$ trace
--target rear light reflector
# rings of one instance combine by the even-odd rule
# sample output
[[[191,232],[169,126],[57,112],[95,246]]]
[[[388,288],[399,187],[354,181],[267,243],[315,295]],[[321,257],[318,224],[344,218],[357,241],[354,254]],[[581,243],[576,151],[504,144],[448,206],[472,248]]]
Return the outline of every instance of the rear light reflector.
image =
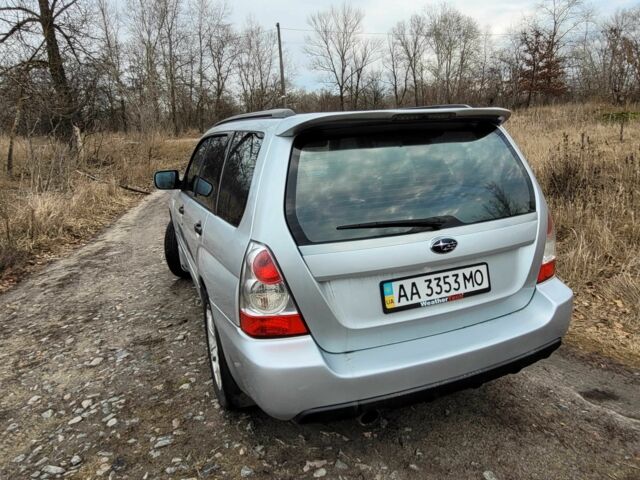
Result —
[[[551,278],[555,275],[555,266],[556,262],[555,259],[548,262],[542,264],[537,277],[537,282],[540,283]]]
[[[301,335],[308,333],[306,325],[298,313],[284,315],[262,316],[254,316],[243,311],[240,311],[240,324],[241,328],[247,335],[258,338],[279,337]]]
[[[246,334],[255,338],[270,338],[303,335],[309,333],[305,323],[295,304],[276,262],[268,247],[252,241],[247,250],[241,277],[240,306],[240,327]]]
[[[543,282],[551,278],[555,275],[556,263],[556,240],[555,229],[551,215],[548,212],[546,238],[542,264],[537,277],[537,283]]]

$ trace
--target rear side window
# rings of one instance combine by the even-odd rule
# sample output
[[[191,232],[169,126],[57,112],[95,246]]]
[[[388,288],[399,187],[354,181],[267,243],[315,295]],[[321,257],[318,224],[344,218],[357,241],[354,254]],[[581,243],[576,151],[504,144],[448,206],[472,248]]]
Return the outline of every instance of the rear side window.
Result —
[[[229,223],[235,226],[239,225],[245,210],[256,161],[262,142],[262,134],[254,132],[235,132],[223,170],[218,200],[217,215]]]
[[[493,126],[449,123],[415,130],[369,132],[360,134],[319,133],[298,137],[294,143],[287,187],[286,210],[288,224],[298,244],[333,242],[411,233],[489,221],[535,211],[535,200],[531,181],[524,167],[500,131]],[[391,221],[431,220],[434,225],[388,226]]]
[[[221,171],[224,161],[225,150],[227,143],[227,135],[211,137],[208,142],[202,167],[198,176],[207,181],[213,188],[210,194],[205,197],[198,195],[195,197],[212,212],[215,208],[215,201],[217,197]]]

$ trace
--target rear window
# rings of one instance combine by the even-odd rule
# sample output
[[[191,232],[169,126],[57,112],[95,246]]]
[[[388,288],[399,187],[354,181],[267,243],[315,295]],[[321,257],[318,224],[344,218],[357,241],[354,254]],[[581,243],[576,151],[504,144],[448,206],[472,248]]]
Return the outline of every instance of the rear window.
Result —
[[[494,220],[534,212],[535,202],[531,181],[523,165],[500,131],[492,125],[448,124],[439,126],[435,125],[418,130],[386,131],[359,133],[333,133],[321,132],[299,136],[294,143],[287,187],[286,210],[288,224],[298,244],[324,243],[412,233]],[[435,225],[397,226],[398,221],[435,220]],[[370,223],[384,223],[372,229]],[[389,221],[397,225],[385,226]]]

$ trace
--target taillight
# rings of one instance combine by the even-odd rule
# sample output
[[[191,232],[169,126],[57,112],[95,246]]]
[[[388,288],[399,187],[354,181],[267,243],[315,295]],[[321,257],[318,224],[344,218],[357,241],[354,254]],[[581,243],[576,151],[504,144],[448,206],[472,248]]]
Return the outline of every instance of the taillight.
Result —
[[[556,240],[555,229],[551,215],[548,212],[547,225],[547,229],[544,253],[542,264],[539,271],[537,279],[538,284],[551,278],[555,275],[556,259]]]
[[[260,282],[270,285],[280,283],[282,280],[274,262],[268,250],[264,249],[259,252],[254,258],[251,264],[253,273]]]
[[[266,246],[253,242],[248,246],[241,278],[240,305],[240,327],[247,335],[258,338],[269,338],[302,335],[309,333],[305,323],[296,306],[273,256]]]

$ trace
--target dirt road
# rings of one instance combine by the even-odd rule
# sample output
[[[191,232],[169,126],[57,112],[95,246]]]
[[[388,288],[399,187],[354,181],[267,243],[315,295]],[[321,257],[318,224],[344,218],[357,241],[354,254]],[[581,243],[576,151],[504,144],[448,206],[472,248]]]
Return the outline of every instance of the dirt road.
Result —
[[[578,358],[565,347],[542,363],[474,390],[461,392],[427,404],[382,412],[379,421],[364,427],[354,419],[324,424],[300,425],[277,421],[255,409],[239,414],[222,413],[214,400],[205,353],[203,325],[195,291],[189,282],[176,280],[163,264],[162,238],[168,215],[164,196],[154,194],[88,245],[52,265],[0,297],[0,479],[73,477],[77,478],[342,478],[565,479],[640,479],[640,374]]]

